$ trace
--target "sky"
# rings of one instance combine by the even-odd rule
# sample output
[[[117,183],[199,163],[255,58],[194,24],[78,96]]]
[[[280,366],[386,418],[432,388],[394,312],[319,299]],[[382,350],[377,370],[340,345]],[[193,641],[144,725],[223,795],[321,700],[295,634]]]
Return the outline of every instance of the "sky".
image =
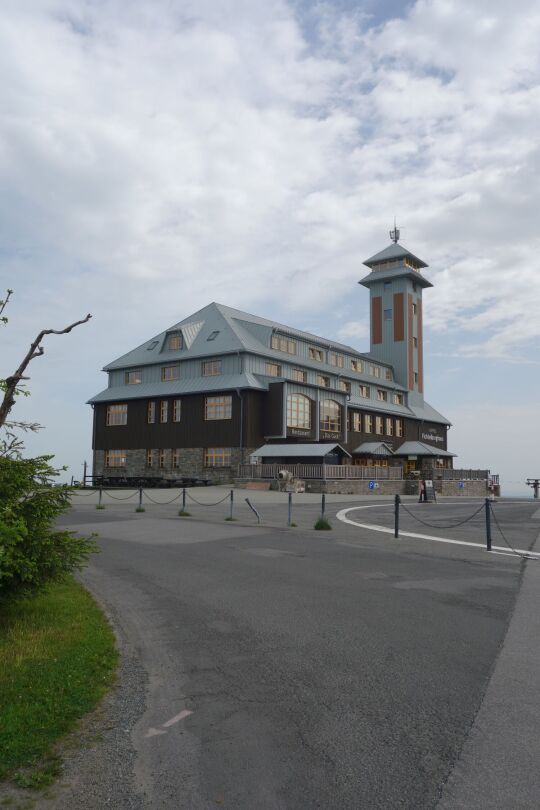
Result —
[[[368,351],[368,291],[356,283],[368,272],[361,262],[387,245],[394,215],[401,230],[401,243],[430,266],[424,273],[435,286],[424,293],[426,399],[452,422],[448,448],[457,453],[456,466],[488,468],[502,476],[503,493],[531,495],[523,480],[540,474],[540,233],[538,222],[540,179],[540,7],[537,0],[453,0],[309,2],[305,0],[131,0],[3,0],[0,21],[0,275],[2,287],[14,288],[7,326],[0,331],[0,377],[10,374],[40,328],[61,328],[91,312],[92,320],[66,336],[46,338],[44,355],[30,365],[29,398],[19,399],[13,417],[41,422],[45,429],[25,439],[28,454],[50,453],[77,478],[91,455],[91,410],[85,401],[107,385],[103,365],[214,300]]]

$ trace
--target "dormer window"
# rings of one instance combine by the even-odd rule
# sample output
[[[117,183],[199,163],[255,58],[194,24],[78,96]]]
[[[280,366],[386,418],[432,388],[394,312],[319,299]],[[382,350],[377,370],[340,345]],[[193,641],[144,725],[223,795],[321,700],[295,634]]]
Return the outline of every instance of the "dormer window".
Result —
[[[339,368],[344,368],[344,356],[333,351],[330,351],[328,355],[328,360],[329,364],[335,366]]]
[[[296,341],[290,339],[284,336],[274,333],[271,338],[271,348],[278,351],[287,353],[292,355],[296,354]]]
[[[138,384],[142,383],[142,375],[140,370],[125,371],[125,384],[127,385]]]
[[[183,338],[181,332],[176,333],[170,333],[167,338],[167,350],[171,351],[175,351],[183,349]]]

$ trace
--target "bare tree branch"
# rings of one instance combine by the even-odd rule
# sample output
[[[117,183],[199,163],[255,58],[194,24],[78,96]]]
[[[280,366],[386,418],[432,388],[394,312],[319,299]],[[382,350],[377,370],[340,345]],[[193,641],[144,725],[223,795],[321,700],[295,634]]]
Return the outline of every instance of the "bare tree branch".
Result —
[[[1,300],[0,303],[0,316],[1,316],[9,302],[10,299],[13,292],[13,290],[7,288],[7,292],[5,300]],[[5,317],[1,319],[4,324],[7,320]]]
[[[88,322],[92,316],[89,313],[84,319],[76,321],[60,331],[51,329],[41,331],[33,342],[18,368],[11,376],[5,379],[4,384],[4,396],[0,406],[0,426],[4,425],[8,415],[15,402],[16,389],[22,379],[29,379],[23,375],[27,367],[32,360],[44,354],[44,348],[40,345],[45,336],[51,334],[62,335],[70,332],[77,326]],[[3,305],[5,306],[12,291],[8,291],[8,296]]]

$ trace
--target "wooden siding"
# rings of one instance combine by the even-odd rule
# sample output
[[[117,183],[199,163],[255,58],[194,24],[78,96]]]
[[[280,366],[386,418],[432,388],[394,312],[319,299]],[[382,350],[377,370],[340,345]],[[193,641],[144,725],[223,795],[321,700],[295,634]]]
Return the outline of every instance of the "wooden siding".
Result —
[[[423,380],[423,328],[422,305],[422,301],[419,297],[417,300],[417,356],[418,378],[418,389],[422,394],[424,389]]]
[[[394,341],[396,342],[403,341],[405,336],[404,311],[404,293],[395,293],[393,297],[394,325]]]
[[[372,342],[374,345],[382,343],[382,296],[376,296],[372,298]]]
[[[414,390],[414,364],[413,326],[414,322],[413,311],[413,297],[409,292],[408,297],[408,386],[409,390]]]

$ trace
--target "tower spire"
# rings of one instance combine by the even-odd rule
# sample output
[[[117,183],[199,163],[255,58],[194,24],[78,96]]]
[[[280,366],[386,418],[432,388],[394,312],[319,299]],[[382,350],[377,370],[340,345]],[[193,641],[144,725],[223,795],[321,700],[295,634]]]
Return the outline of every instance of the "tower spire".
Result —
[[[396,218],[394,215],[394,229],[390,231],[390,237],[392,241],[396,244],[398,243],[400,236],[400,231],[397,227],[396,222]]]

